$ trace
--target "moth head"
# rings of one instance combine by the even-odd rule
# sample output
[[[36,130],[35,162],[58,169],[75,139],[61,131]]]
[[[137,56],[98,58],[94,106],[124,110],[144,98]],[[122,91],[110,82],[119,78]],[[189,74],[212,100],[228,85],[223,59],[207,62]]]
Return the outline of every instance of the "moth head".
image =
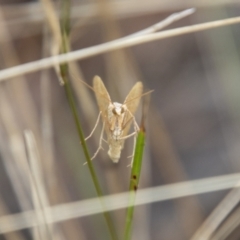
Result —
[[[122,104],[115,102],[113,104],[112,113],[115,115],[119,115],[123,114],[126,110],[126,106]]]

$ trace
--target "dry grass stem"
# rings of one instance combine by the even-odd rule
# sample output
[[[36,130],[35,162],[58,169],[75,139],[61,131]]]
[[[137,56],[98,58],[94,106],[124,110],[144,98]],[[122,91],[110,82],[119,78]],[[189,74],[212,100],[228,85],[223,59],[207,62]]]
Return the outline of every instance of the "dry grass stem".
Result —
[[[138,190],[138,196],[137,194],[135,205],[139,205],[179,198],[197,194],[207,193],[215,191],[225,190],[231,188],[240,187],[239,181],[240,177],[240,174],[232,174],[228,175],[183,182],[156,187]],[[58,205],[44,209],[46,215],[52,215],[52,218],[49,223],[69,220],[75,218],[97,214],[102,212],[102,207],[99,201],[99,198]],[[37,222],[33,221],[36,217],[37,212],[33,211],[29,211],[18,214],[16,214],[0,217],[0,234],[22,229],[37,226]],[[105,210],[110,211],[127,207],[129,203],[128,200],[129,192],[103,197],[103,201],[107,204]],[[47,222],[50,218],[46,218]]]
[[[51,67],[58,63],[59,64],[69,62],[86,58],[104,53],[115,50],[137,45],[149,42],[167,38],[200,31],[240,23],[240,17],[235,17],[237,18],[232,18],[221,20],[190,26],[169,30],[163,31],[159,33],[150,34],[145,36],[133,37],[129,39],[120,39],[105,43],[95,46],[71,52],[57,56],[52,57],[43,59],[3,70],[0,71],[0,81],[20,75]]]
[[[35,234],[38,235],[37,239],[45,240],[49,240],[53,239],[52,230],[52,225],[49,223],[52,222],[50,214],[46,214],[46,210],[49,205],[49,200],[45,188],[44,184],[43,179],[42,167],[40,163],[40,158],[39,154],[37,150],[36,143],[32,132],[28,130],[25,130],[24,134],[26,142],[26,146],[28,154],[29,163],[25,163],[28,165],[29,164],[29,176],[31,187],[33,203],[35,209],[37,214],[36,219],[38,227],[34,229]]]

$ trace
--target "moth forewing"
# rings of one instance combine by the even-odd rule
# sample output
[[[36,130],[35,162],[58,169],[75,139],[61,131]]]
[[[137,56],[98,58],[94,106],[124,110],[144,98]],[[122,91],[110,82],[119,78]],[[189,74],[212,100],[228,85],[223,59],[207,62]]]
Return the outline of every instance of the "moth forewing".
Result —
[[[111,100],[107,90],[100,77],[99,76],[95,76],[93,80],[93,87],[97,101],[99,108],[102,113],[102,116],[106,115],[108,110],[109,105],[111,102]]]
[[[143,84],[141,82],[137,82],[132,88],[131,90],[125,99],[124,103],[123,104],[127,105],[128,110],[132,112],[133,113],[135,112],[138,106],[142,95],[143,89]]]
[[[137,82],[133,87],[127,96],[123,104],[126,106],[127,110],[126,118],[124,122],[125,126],[123,135],[126,136],[128,133],[131,123],[134,119],[134,115],[137,109],[140,102],[143,90],[143,85],[141,82]]]

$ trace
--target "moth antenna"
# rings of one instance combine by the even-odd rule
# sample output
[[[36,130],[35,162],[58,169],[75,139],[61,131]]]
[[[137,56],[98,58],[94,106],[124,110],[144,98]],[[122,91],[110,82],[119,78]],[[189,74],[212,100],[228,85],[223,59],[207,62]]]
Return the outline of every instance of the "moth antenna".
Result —
[[[125,102],[123,103],[125,104],[130,102],[136,99],[149,94],[153,92],[155,90],[150,90],[140,95]]]
[[[84,81],[80,79],[79,79],[71,73],[70,76],[71,74],[71,78],[72,77],[79,80],[81,82],[90,89],[94,92],[96,91],[92,88],[94,87],[92,87]]]

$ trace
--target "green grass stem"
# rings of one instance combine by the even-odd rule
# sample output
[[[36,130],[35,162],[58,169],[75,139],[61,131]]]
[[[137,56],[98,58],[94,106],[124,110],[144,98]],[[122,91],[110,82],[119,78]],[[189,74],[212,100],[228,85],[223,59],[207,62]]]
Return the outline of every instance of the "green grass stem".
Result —
[[[109,214],[109,212],[105,211],[106,207],[101,197],[103,196],[101,188],[95,171],[92,163],[83,132],[77,110],[72,91],[68,77],[69,76],[68,71],[68,65],[69,64],[65,63],[60,65],[60,69],[61,77],[64,83],[64,87],[68,102],[77,128],[77,132],[79,136],[80,140],[87,163],[97,194],[101,202],[103,209],[103,214],[105,218],[111,237],[111,239],[116,240],[118,239],[113,223]],[[67,53],[69,49],[69,43],[70,23],[69,19],[70,15],[70,7],[69,0],[63,0],[62,9],[61,27],[62,33],[62,40],[61,53]]]
[[[138,187],[140,177],[142,162],[144,148],[145,140],[145,129],[142,121],[142,123],[140,129],[137,136],[135,150],[133,163],[131,172],[129,190],[130,194],[129,195],[129,206],[127,210],[126,220],[125,225],[124,240],[130,240],[131,238],[132,227],[134,210],[134,204]]]

